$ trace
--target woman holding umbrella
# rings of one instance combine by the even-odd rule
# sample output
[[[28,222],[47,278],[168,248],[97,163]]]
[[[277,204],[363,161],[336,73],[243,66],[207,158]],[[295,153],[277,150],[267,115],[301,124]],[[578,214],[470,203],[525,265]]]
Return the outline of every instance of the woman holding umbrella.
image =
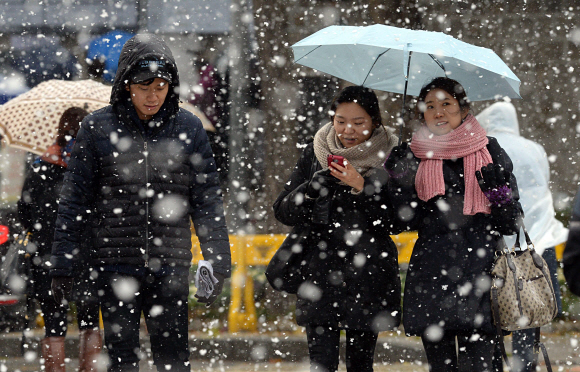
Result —
[[[389,191],[397,214],[410,230],[418,230],[418,239],[414,247],[406,278],[403,308],[403,322],[406,334],[421,336],[431,371],[491,371],[492,365],[494,331],[490,303],[490,273],[496,248],[502,238],[501,234],[515,234],[522,213],[511,161],[495,139],[488,136],[471,113],[466,91],[457,81],[444,77],[433,80],[422,88],[418,100],[419,116],[423,124],[414,134],[410,145],[404,143],[394,148],[384,166],[390,174]]]
[[[51,252],[60,191],[70,155],[81,122],[88,112],[80,107],[73,107],[66,110],[60,118],[57,138],[54,144],[50,146],[44,155],[38,157],[27,172],[18,206],[18,217],[22,225],[32,236],[31,240],[37,248],[32,260],[32,275],[35,298],[39,301],[45,323],[45,336],[41,342],[41,351],[46,372],[65,372],[65,338],[67,331],[67,314],[68,306],[63,306],[55,301],[51,292],[51,280],[49,272]],[[96,290],[96,272],[91,270],[87,249],[81,249],[78,254],[82,256],[76,269],[74,292],[79,330],[79,372],[97,371],[97,357],[101,350],[102,343],[99,327],[99,305]],[[89,244],[87,235],[85,242]]]
[[[386,188],[387,175],[382,166],[385,158],[397,141],[397,137],[386,131],[382,124],[378,99],[372,90],[358,86],[351,86],[342,90],[335,98],[330,108],[330,121],[315,134],[314,142],[307,145],[285,187],[274,203],[275,217],[283,223],[309,233],[303,248],[306,252],[306,263],[301,273],[304,280],[297,293],[296,316],[297,323],[306,328],[312,371],[336,371],[338,367],[340,331],[345,328],[347,338],[346,363],[348,371],[372,371],[374,352],[378,332],[398,327],[400,316],[400,281],[398,272],[397,249],[389,235],[384,233],[391,228],[393,216]],[[334,162],[332,156],[342,156]]]

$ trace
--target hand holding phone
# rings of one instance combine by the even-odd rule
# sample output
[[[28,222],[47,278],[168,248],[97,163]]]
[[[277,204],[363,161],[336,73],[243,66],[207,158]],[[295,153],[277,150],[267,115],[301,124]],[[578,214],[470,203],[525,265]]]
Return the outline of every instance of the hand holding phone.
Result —
[[[341,166],[344,167],[344,157],[342,156],[337,155],[329,154],[327,158],[328,169],[329,168],[331,168],[331,163],[336,163]]]
[[[348,164],[343,156],[329,154],[327,158],[328,167],[328,171],[330,171],[333,177],[337,178],[341,182],[354,188],[355,190],[360,191],[364,186],[364,179],[359,173],[353,166],[347,166]],[[340,170],[331,165],[335,163],[345,168]]]

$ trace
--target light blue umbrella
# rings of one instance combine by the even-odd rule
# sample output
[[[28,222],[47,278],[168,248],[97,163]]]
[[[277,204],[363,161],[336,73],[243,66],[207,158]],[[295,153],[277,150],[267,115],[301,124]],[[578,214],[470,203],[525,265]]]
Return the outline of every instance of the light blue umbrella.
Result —
[[[369,26],[329,26],[305,38],[292,46],[296,63],[327,73],[355,84],[378,90],[417,96],[424,85],[436,77],[446,76],[459,82],[465,89],[470,100],[475,101],[494,99],[503,97],[520,98],[519,91],[520,81],[510,69],[492,50],[463,42],[443,33],[417,30],[411,30],[378,24]]]

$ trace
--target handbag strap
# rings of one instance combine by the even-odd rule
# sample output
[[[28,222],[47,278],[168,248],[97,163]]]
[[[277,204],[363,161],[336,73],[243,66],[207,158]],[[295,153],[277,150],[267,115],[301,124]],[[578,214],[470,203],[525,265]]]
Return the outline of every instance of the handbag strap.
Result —
[[[535,328],[535,337],[533,349],[534,355],[531,370],[535,372],[537,366],[539,353],[541,348],[542,352],[547,371],[552,372],[551,362],[550,362],[546,347],[540,340],[540,327]]]
[[[317,170],[318,162],[315,152],[313,151],[312,161],[311,166],[310,173],[308,179],[310,181]]]
[[[517,284],[514,286],[520,317],[521,316],[523,316],[523,311],[521,297],[520,287],[517,285],[519,279],[516,267],[516,265],[514,262],[513,257],[511,253],[505,255],[507,265],[511,272],[513,277],[513,282]]]
[[[524,224],[523,219],[520,220],[521,226],[521,230],[523,230],[526,242],[528,249],[534,249],[534,245]],[[514,249],[520,250],[519,249],[521,248],[520,243],[520,229],[518,228],[516,235],[516,241],[515,239]]]

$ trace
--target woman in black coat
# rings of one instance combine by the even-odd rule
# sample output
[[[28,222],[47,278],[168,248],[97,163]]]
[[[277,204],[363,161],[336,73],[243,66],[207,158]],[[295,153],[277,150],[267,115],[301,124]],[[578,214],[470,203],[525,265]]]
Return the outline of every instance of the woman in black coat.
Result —
[[[307,262],[302,271],[304,281],[297,292],[296,319],[298,324],[306,327],[312,371],[336,371],[338,367],[340,329],[346,329],[347,345],[347,371],[372,371],[374,351],[378,332],[398,327],[400,317],[400,284],[396,246],[387,232],[391,229],[392,211],[386,190],[387,175],[381,165],[398,139],[383,128],[377,98],[373,91],[363,87],[351,86],[340,92],[331,105],[331,121],[318,131],[313,142],[306,146],[290,178],[274,204],[276,218],[284,224],[295,227],[294,232],[311,231],[302,247],[307,251]],[[328,155],[338,155],[344,158],[335,162],[328,162]]]
[[[67,332],[67,314],[68,306],[62,306],[55,301],[51,291],[50,260],[59,197],[68,161],[80,123],[88,112],[78,107],[73,107],[66,110],[61,117],[56,141],[45,154],[35,159],[27,173],[18,205],[18,217],[23,227],[32,235],[31,240],[36,248],[32,261],[33,292],[41,307],[45,325],[45,336],[40,343],[46,372],[65,371],[64,343]],[[92,272],[90,262],[89,249],[79,251],[80,258],[75,269],[74,299],[76,303],[80,342],[79,372],[96,371],[97,357],[100,352],[102,343],[99,328],[99,307],[96,289],[96,271]],[[90,237],[86,235],[85,242],[88,246]]]
[[[503,234],[515,234],[522,212],[518,199],[516,180],[512,173],[512,162],[494,138],[488,137],[473,115],[469,114],[469,105],[465,92],[459,83],[449,78],[437,78],[423,88],[418,99],[423,126],[415,132],[410,147],[405,143],[393,150],[385,165],[390,175],[389,188],[397,214],[410,230],[419,230],[406,277],[403,310],[403,323],[406,334],[421,336],[431,371],[491,371],[494,332],[490,302],[491,269],[495,251]]]

